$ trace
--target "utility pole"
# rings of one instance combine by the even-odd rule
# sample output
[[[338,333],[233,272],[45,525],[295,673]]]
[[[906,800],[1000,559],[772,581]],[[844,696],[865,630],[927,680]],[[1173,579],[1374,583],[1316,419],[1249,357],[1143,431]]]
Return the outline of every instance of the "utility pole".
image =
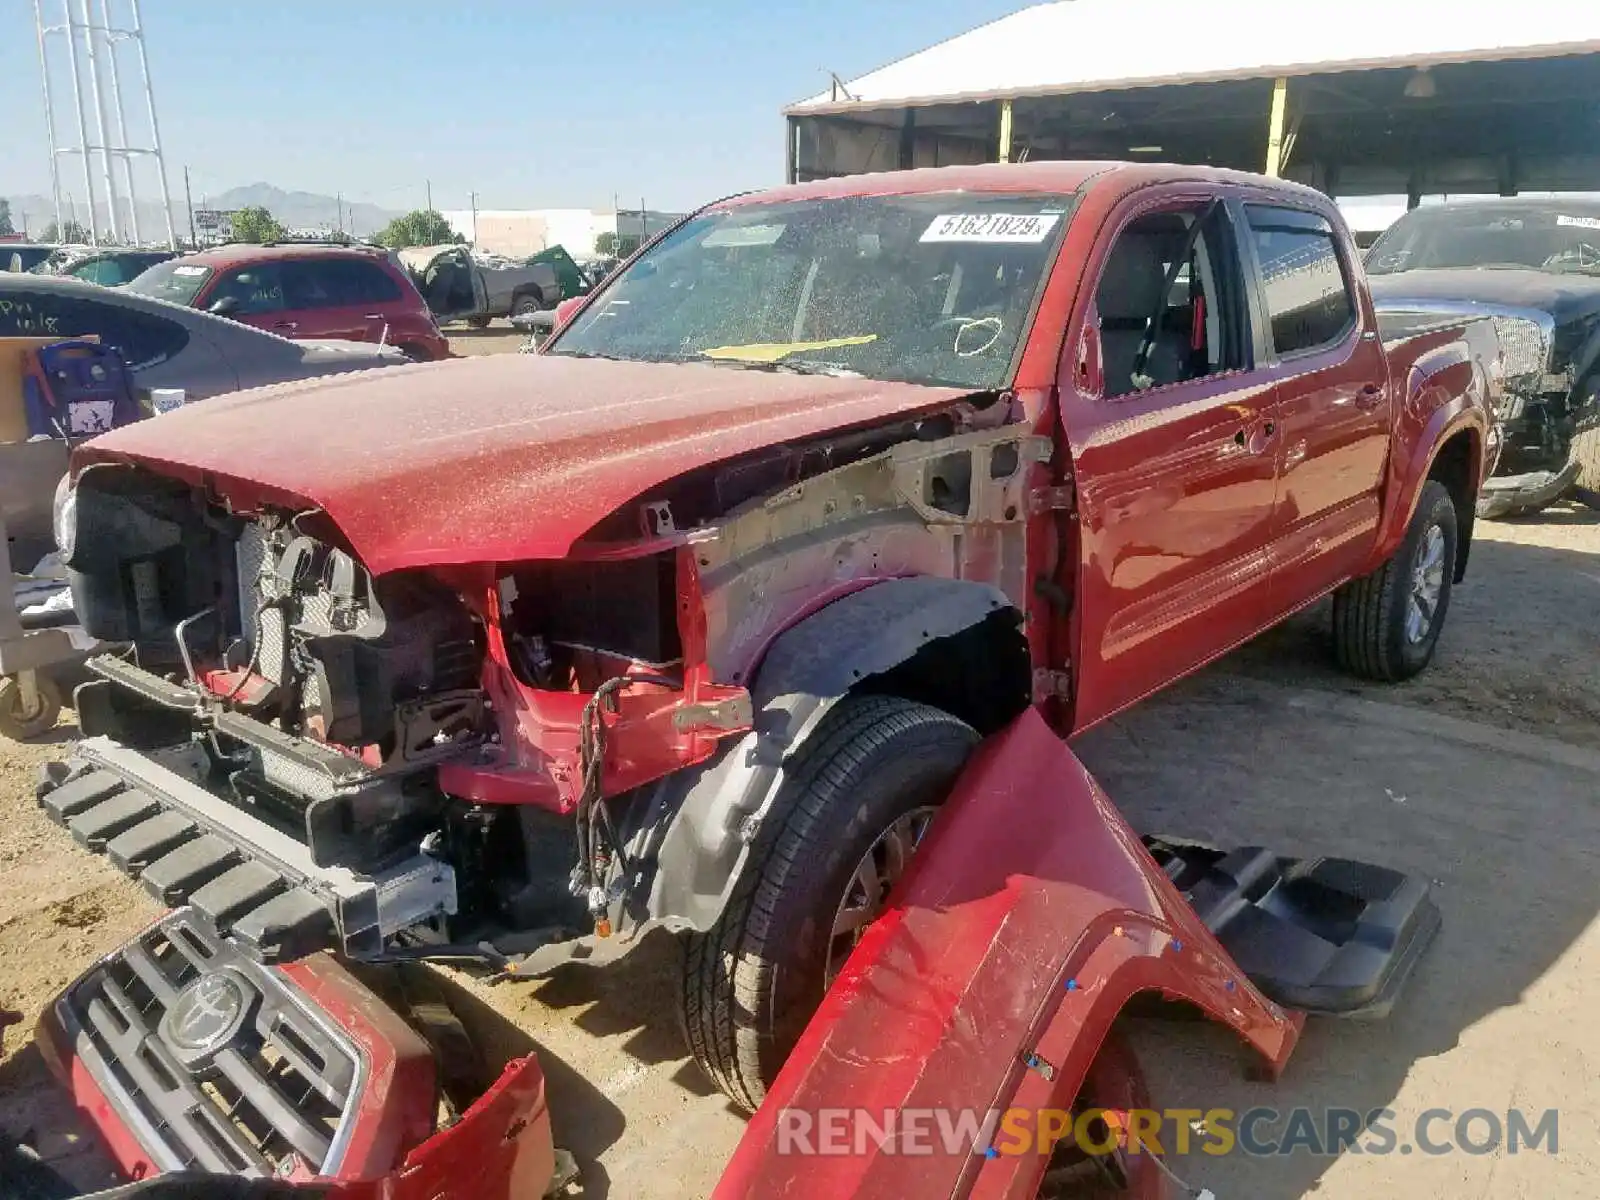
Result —
[[[641,227],[640,244],[642,245],[648,238],[648,217],[645,199],[641,196],[641,207],[640,211]]]
[[[344,231],[343,224],[342,197],[342,192],[336,193],[336,230],[342,236]]]
[[[426,198],[426,206],[428,211],[433,211],[433,207],[431,195],[431,180],[425,180]]]
[[[469,193],[470,206],[471,210],[471,227],[472,235],[471,239],[474,246],[476,246],[478,241],[477,230],[478,206],[477,201],[477,193],[474,191]]]
[[[194,214],[190,185],[189,168],[185,164],[184,169],[184,181],[185,199],[187,208],[191,247],[195,249],[199,248],[195,229]]]

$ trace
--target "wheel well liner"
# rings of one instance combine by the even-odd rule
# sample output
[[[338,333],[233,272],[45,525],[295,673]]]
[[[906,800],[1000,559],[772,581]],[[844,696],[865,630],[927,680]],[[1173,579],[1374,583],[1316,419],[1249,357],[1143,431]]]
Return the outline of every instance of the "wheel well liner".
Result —
[[[1455,582],[1463,582],[1472,541],[1478,485],[1474,475],[1474,466],[1477,461],[1474,436],[1470,430],[1461,430],[1445,441],[1430,464],[1427,478],[1438,480],[1448,491],[1456,508],[1458,527],[1458,548],[1455,567]]]
[[[775,641],[760,665],[751,690],[756,712],[754,728],[701,768],[679,772],[642,791],[622,812],[623,832],[635,870],[629,916],[704,931],[716,922],[782,783],[784,764],[838,699],[855,692],[895,695],[928,703],[937,690],[937,663],[967,661],[1007,636],[1025,651],[1018,628],[1022,616],[1003,592],[988,585],[949,579],[908,578],[885,581],[841,598],[794,625]],[[1018,712],[1028,703],[1026,660],[1007,651],[994,655],[1002,670],[992,685],[968,687],[968,713],[952,712],[983,731],[1001,726],[1017,712],[1001,715],[1013,684],[1021,689],[1014,706]]]

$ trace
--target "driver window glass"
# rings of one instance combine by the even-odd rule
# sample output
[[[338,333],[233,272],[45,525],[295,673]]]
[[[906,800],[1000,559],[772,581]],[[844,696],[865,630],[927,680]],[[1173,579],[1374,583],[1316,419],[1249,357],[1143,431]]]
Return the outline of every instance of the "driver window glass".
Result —
[[[284,308],[284,296],[278,263],[261,263],[229,272],[220,279],[205,303],[208,307],[224,299],[235,299],[239,306],[231,315],[256,315],[280,311]]]
[[[1238,300],[1240,296],[1238,262],[1221,206],[1196,206],[1145,214],[1125,226],[1106,259],[1096,293],[1106,398],[1117,398],[1242,368],[1245,364]]]

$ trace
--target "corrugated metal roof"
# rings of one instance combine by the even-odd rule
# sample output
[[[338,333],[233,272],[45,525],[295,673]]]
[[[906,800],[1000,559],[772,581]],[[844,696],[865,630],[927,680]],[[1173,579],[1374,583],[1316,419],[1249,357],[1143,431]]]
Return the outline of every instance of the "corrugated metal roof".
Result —
[[[849,101],[828,91],[785,110],[791,115],[871,107],[1308,74],[1385,67],[1600,52],[1600,4],[1555,0],[1524,0],[1480,8],[1454,0],[1338,0],[1305,6],[1276,0],[1063,0],[1027,8],[846,83]]]

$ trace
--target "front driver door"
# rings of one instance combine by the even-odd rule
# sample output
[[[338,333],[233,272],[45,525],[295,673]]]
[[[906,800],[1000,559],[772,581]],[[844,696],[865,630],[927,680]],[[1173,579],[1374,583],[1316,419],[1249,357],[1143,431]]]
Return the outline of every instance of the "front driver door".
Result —
[[[1077,483],[1079,564],[1072,591],[1076,637],[1074,728],[1097,722],[1256,633],[1266,620],[1269,577],[1268,551],[1276,488],[1275,427],[1270,415],[1271,387],[1255,366],[1237,227],[1226,206],[1211,195],[1152,201],[1144,191],[1109,223],[1117,232],[1088,268],[1096,279],[1086,338],[1073,338],[1060,405]]]

